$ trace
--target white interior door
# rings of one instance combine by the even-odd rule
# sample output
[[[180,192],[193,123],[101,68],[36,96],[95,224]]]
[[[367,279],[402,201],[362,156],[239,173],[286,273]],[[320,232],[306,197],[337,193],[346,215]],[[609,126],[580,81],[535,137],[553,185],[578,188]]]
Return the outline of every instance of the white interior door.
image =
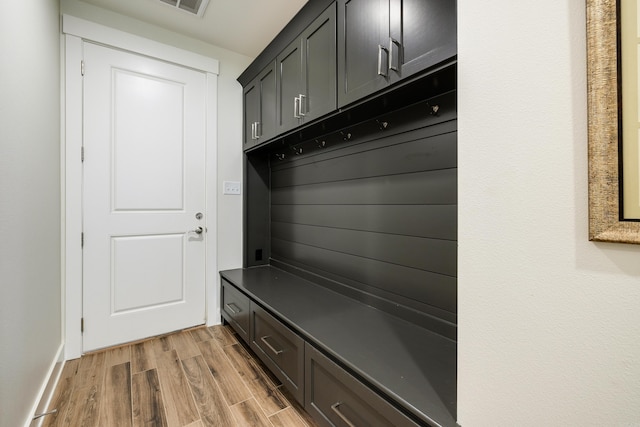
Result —
[[[206,77],[204,73],[145,57],[84,42],[83,121],[84,170],[83,195],[83,315],[84,321],[83,352],[205,323],[205,129]]]

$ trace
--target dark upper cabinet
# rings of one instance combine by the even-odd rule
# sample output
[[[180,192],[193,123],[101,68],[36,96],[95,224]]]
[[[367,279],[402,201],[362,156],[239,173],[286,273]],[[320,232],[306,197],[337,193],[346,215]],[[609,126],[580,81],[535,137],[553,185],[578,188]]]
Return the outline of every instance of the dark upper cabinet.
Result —
[[[344,106],[456,55],[457,48],[456,33],[456,0],[338,0],[338,107]]]
[[[276,135],[276,80],[275,61],[260,73],[256,78],[245,87],[243,91],[244,103],[244,149],[248,149]]]
[[[278,87],[277,96],[277,132],[285,132],[301,124],[315,119],[336,109],[337,102],[336,85],[336,19],[335,6],[331,6],[326,10],[292,43],[278,55],[276,62]]]
[[[313,15],[305,14],[305,22],[309,22],[293,41],[289,37],[279,42],[285,47],[267,67],[244,87],[244,150],[249,149],[263,142],[317,119],[409,77],[455,57],[457,51],[456,0],[337,0],[314,19],[323,3],[316,3]]]
[[[392,82],[405,78],[450,58],[457,54],[457,16],[455,0],[390,0],[390,9],[389,62],[389,77]]]
[[[258,140],[256,136],[256,127],[260,120],[259,116],[260,104],[260,91],[256,79],[247,85],[243,90],[243,121],[244,125],[243,136],[243,148],[246,149],[250,148],[257,144]]]
[[[388,85],[387,73],[389,29],[389,0],[338,0],[338,105],[342,106],[359,99]]]
[[[300,116],[298,112],[302,87],[302,71],[301,67],[302,61],[302,49],[298,39],[290,45],[278,56],[276,61],[277,73],[277,130],[281,132],[291,129],[300,123]]]

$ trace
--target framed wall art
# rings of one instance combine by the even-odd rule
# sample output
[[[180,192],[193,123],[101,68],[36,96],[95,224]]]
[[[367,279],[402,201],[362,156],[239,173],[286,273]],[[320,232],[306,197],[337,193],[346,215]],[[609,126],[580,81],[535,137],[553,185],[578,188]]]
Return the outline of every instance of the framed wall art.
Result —
[[[638,90],[640,75],[638,64],[640,32],[638,13],[640,0],[587,0],[587,60],[588,118],[589,204],[589,239],[595,241],[617,242],[640,244],[640,123]]]

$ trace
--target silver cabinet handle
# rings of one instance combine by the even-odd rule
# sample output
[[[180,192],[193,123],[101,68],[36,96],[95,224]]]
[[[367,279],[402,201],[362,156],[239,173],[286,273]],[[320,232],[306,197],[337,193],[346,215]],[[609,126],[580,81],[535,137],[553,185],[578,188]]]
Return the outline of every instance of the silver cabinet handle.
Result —
[[[395,71],[399,71],[399,65],[401,62],[401,56],[402,52],[401,45],[399,41],[393,38],[390,38],[389,51],[388,57],[389,55],[388,67],[389,69]],[[393,60],[394,56],[393,49],[394,45],[398,47],[398,60],[396,65],[393,64]]]
[[[256,122],[254,123],[255,127],[255,138],[256,140],[260,138],[261,134],[261,124],[260,122]]]
[[[299,118],[301,117],[299,113],[300,107],[300,100],[298,97],[294,97],[294,118],[300,119]]]
[[[335,404],[331,405],[331,408],[338,416],[343,421],[350,427],[355,427],[355,425],[339,410],[339,406],[342,405],[342,402],[336,402]]]
[[[231,314],[235,314],[233,315],[240,313],[242,310],[238,308],[236,304],[232,303],[230,303],[226,304],[226,306],[231,312]],[[232,308],[235,307],[236,309]]]
[[[256,139],[256,124],[254,121],[251,126],[251,139],[254,140]]]
[[[283,353],[283,350],[277,350],[266,340],[271,337],[267,335],[260,338],[263,343],[276,355]]]
[[[306,115],[303,112],[304,109],[306,112],[306,101],[305,103],[306,96],[302,94],[300,94],[299,97],[299,106],[298,108],[299,116],[303,117]]]
[[[388,77],[387,66],[388,60],[384,63],[383,64],[382,57],[382,52],[385,51],[388,57],[389,53],[388,49],[382,45],[378,45],[378,75],[386,77]],[[382,69],[383,65],[385,65],[384,70]]]

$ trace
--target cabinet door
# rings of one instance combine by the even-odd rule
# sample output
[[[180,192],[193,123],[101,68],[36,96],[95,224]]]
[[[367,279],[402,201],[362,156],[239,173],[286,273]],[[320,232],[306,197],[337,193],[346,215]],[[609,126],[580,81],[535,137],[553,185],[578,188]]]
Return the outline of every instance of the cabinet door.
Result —
[[[276,126],[277,122],[276,113],[277,102],[275,62],[268,66],[257,78],[260,91],[260,102],[259,104],[260,116],[259,124],[256,132],[260,143],[276,135]]]
[[[257,124],[260,120],[259,116],[260,96],[260,89],[256,80],[255,80],[245,87],[243,91],[243,108],[244,112],[243,121],[244,125],[243,146],[245,150],[257,145],[256,132],[256,128]]]
[[[300,96],[302,93],[302,51],[300,40],[298,37],[294,42],[289,45],[277,58],[276,64],[277,70],[277,99],[278,103],[277,108],[277,132],[281,133],[296,127],[300,122],[301,117],[299,111]]]
[[[305,122],[315,119],[336,109],[336,72],[336,15],[335,4],[323,12],[303,33],[301,37],[303,60],[303,91],[300,106],[300,114]]]
[[[457,54],[456,0],[390,0],[390,39],[388,44],[389,48],[389,74],[392,82],[405,78],[451,57]]]
[[[338,106],[341,107],[387,86],[388,80],[389,6],[389,0],[338,0]]]

